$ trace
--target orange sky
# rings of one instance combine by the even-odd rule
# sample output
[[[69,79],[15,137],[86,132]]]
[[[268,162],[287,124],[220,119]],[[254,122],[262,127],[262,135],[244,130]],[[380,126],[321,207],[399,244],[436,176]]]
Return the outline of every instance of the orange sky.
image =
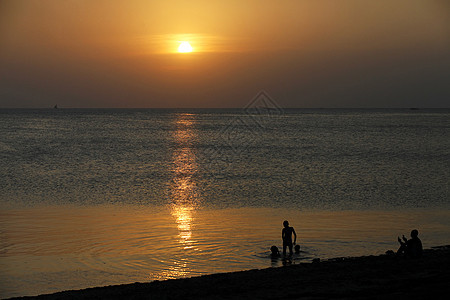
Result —
[[[250,1],[156,1],[133,0],[129,1],[103,0],[92,1],[70,0],[65,1],[51,0],[43,1],[1,0],[0,5],[0,107],[50,107],[57,103],[62,107],[243,107],[263,88],[283,107],[449,107],[450,91],[450,4],[444,0],[416,0],[364,1],[360,0]],[[193,53],[176,53],[178,45],[181,40],[188,40],[194,49]]]

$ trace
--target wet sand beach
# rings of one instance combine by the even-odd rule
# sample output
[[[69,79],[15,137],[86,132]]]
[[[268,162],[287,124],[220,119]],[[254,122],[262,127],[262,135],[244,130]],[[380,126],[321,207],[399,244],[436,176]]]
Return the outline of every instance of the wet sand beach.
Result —
[[[283,298],[296,299],[317,299],[340,298],[363,299],[437,299],[444,298],[450,291],[450,246],[443,246],[425,250],[422,258],[414,259],[389,255],[337,258],[319,262],[297,264],[283,267],[208,275],[190,278],[92,288],[74,291],[67,291],[33,297],[23,297],[29,299],[279,299]]]

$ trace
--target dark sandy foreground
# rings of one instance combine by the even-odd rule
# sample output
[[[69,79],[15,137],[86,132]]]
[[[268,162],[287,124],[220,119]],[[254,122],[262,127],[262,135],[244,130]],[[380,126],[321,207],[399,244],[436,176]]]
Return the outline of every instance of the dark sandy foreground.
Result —
[[[284,267],[219,274],[183,279],[160,281],[94,288],[75,291],[68,291],[28,298],[47,299],[189,299],[324,299],[330,298],[399,299],[447,299],[450,294],[450,246],[444,246],[425,251],[424,256],[418,260],[386,255],[339,259],[310,263],[303,263]]]

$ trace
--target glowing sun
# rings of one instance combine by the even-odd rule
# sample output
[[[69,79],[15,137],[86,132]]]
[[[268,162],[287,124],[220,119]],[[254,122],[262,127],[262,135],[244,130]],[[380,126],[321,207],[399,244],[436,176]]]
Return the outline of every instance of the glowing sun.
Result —
[[[181,42],[178,48],[178,52],[182,53],[186,53],[194,51],[193,50],[193,49],[189,42],[185,41],[184,41],[182,42]]]

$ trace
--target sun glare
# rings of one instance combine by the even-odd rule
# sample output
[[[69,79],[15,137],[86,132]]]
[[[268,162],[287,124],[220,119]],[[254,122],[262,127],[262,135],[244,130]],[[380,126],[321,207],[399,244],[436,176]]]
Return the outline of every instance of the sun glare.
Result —
[[[194,51],[193,50],[193,49],[189,42],[185,41],[184,41],[182,42],[181,42],[178,48],[178,52],[182,53],[186,53]]]

